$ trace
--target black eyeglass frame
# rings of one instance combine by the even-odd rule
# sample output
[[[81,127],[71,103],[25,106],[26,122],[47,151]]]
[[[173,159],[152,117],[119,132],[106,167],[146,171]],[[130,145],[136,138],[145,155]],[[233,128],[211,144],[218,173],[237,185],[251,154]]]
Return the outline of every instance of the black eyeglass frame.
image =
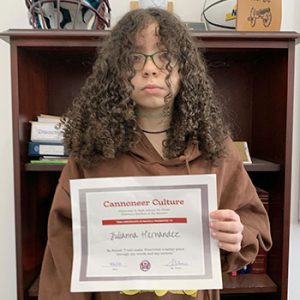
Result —
[[[149,57],[152,61],[155,66],[160,70],[164,69],[168,64],[168,62],[173,69],[177,63],[177,59],[174,58],[174,60],[172,64],[172,59],[166,59],[169,61],[165,64],[164,64],[160,67],[155,63],[154,56],[160,53],[164,53],[169,54],[169,52],[168,51],[164,51],[160,50],[150,54],[146,54],[138,52],[133,52],[132,55],[136,54],[144,56],[144,62],[142,66],[143,67],[137,68],[133,68],[137,71],[142,71]],[[172,55],[171,56],[172,58]],[[134,66],[134,63],[133,64]]]

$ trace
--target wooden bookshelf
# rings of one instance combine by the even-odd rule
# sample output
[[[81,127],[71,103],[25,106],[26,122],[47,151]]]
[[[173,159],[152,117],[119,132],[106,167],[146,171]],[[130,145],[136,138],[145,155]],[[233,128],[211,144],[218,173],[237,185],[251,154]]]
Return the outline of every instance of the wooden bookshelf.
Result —
[[[238,294],[249,293],[253,294],[258,293],[271,293],[277,291],[277,286],[270,278],[267,274],[244,274],[234,277],[228,274],[223,274],[223,285],[224,287],[220,294]],[[39,278],[38,276],[31,286],[29,290],[29,295],[32,297],[38,297],[38,292]]]
[[[223,285],[224,289],[221,292],[221,294],[240,294],[249,293],[253,294],[258,293],[273,293],[277,291],[277,286],[267,274],[241,274],[234,277],[228,274],[223,274]]]
[[[253,164],[245,166],[255,185],[263,188],[270,193],[269,214],[274,245],[268,256],[267,275],[245,275],[235,278],[225,277],[222,297],[239,299],[264,293],[263,299],[283,300],[287,298],[291,180],[291,164],[295,41],[300,35],[293,32],[254,33],[242,32],[191,32],[195,45],[202,50],[207,61],[209,71],[226,116],[231,123],[234,140],[248,141]],[[2,38],[10,43],[11,51],[14,170],[16,238],[18,299],[25,300],[33,299],[30,287],[39,273],[47,237],[47,219],[52,199],[63,165],[37,165],[28,163],[27,148],[30,137],[30,121],[40,114],[61,115],[66,109],[77,94],[85,79],[91,71],[97,49],[110,31],[52,31],[30,30],[11,30],[1,34]]]

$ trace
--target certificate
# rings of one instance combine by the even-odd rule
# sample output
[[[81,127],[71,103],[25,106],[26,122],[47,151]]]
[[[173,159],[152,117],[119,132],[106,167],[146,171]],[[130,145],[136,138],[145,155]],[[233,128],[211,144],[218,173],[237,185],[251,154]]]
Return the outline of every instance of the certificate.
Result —
[[[71,292],[137,290],[181,290],[222,289],[222,282],[219,249],[216,240],[211,238],[209,227],[209,212],[217,208],[216,175],[185,175],[183,176],[152,176],[103,178],[70,180],[71,194],[73,237],[73,264],[71,284]]]

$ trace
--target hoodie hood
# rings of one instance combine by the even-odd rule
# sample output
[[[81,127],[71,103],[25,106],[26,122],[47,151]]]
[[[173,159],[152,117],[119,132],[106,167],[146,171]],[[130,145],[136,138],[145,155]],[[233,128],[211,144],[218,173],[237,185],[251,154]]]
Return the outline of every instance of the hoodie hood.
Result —
[[[92,168],[83,170],[83,177],[87,178],[102,177],[131,176],[149,176],[170,175],[199,174],[199,167],[201,172],[208,173],[210,162],[204,160],[201,153],[198,148],[198,143],[190,142],[182,155],[173,159],[164,159],[157,151],[145,135],[141,132],[141,137],[138,143],[127,152],[119,153],[114,159],[101,159],[98,165]]]
[[[184,165],[185,163],[187,169],[187,173],[190,174],[190,169],[189,164],[201,156],[201,153],[196,142],[190,142],[182,155],[177,158],[171,159],[165,159],[159,154],[145,135],[141,132],[141,139],[139,143],[133,147],[129,153],[129,155],[137,161],[142,164],[149,165],[158,164],[165,167],[172,166]]]

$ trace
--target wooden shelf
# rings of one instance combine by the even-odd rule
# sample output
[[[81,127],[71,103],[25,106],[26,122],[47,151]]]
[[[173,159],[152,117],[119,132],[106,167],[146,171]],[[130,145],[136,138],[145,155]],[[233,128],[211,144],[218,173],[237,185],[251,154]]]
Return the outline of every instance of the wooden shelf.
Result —
[[[31,297],[38,297],[39,281],[39,276],[38,276],[31,286],[28,291],[28,295]]]
[[[221,292],[221,294],[233,294],[256,293],[271,293],[277,291],[277,286],[267,274],[242,274],[235,277],[228,274],[223,274],[223,284],[224,288]]]
[[[252,164],[245,164],[245,169],[249,172],[276,172],[280,170],[280,164],[274,163],[269,161],[263,160],[256,158],[252,158]]]
[[[34,172],[61,172],[64,166],[64,164],[38,164],[26,163],[25,166],[25,171]]]
[[[224,288],[221,292],[221,294],[233,294],[256,293],[271,293],[277,291],[277,287],[276,285],[267,274],[244,274],[234,277],[228,274],[223,274],[223,284]],[[29,290],[29,297],[37,297],[38,293],[39,277],[38,277],[31,286]]]
[[[280,165],[275,163],[255,158],[252,159],[253,163],[251,164],[247,164],[245,165],[245,169],[249,172],[276,172],[280,170]],[[25,166],[25,171],[34,172],[50,172],[48,171],[59,172],[63,170],[64,164],[38,164],[26,163]]]

